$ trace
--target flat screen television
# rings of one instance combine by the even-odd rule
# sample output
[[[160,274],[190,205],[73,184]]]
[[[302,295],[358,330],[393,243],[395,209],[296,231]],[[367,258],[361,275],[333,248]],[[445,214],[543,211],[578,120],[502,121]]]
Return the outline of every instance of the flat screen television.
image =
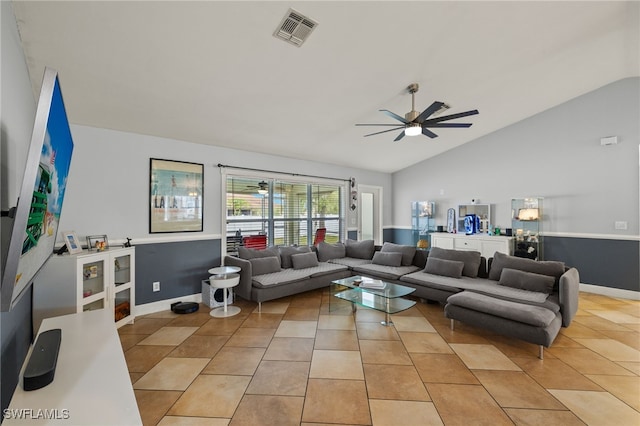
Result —
[[[57,71],[46,67],[39,99],[37,106],[34,125],[18,200],[16,207],[10,211],[9,215],[13,220],[10,237],[3,264],[0,298],[1,311],[5,312],[11,309],[30,286],[35,276],[52,254],[54,249],[74,144],[72,138],[58,78]]]

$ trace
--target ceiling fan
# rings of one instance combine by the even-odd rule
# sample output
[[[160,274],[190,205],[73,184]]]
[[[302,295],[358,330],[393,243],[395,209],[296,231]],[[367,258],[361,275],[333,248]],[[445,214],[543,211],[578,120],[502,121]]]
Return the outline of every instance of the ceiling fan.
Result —
[[[268,193],[268,183],[263,180],[259,182],[257,186],[253,185],[248,185],[247,188],[252,189],[257,189],[259,194],[263,194],[263,195]]]
[[[401,133],[393,141],[398,141],[405,136],[414,136],[422,134],[431,138],[439,137],[428,128],[469,128],[473,123],[444,123],[446,121],[478,114],[478,110],[472,110],[460,113],[437,117],[429,119],[433,114],[449,108],[445,103],[437,101],[433,103],[421,113],[415,110],[415,94],[418,90],[419,86],[416,82],[407,87],[408,92],[412,95],[412,110],[402,117],[388,110],[383,109],[379,110],[390,117],[400,121],[403,125],[393,124],[356,124],[356,126],[396,126],[391,129],[364,135],[365,137],[393,131],[403,129]]]

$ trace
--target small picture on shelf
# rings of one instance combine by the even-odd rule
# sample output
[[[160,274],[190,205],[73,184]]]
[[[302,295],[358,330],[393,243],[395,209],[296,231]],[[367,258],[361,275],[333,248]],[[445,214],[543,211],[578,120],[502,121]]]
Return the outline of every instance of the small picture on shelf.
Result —
[[[108,240],[106,235],[95,235],[86,237],[87,241],[87,247],[90,251],[94,250],[99,251],[103,251],[109,248]]]
[[[71,231],[66,231],[68,232],[63,232],[63,236],[65,243],[66,247],[70,254],[76,254],[82,252],[82,248],[79,242],[79,240],[75,232]]]

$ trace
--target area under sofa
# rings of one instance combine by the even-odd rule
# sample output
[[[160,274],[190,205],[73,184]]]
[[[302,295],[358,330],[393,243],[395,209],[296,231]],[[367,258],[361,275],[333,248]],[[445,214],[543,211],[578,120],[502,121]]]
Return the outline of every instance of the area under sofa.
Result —
[[[451,320],[452,328],[456,320],[539,345],[541,359],[543,355],[543,347],[549,347],[561,328],[570,324],[577,310],[578,302],[579,274],[575,268],[566,268],[562,262],[549,261],[543,262],[506,255],[498,252],[488,262],[477,252],[433,248],[428,252],[414,247],[389,243],[376,247],[371,240],[363,241],[348,240],[343,244],[322,243],[316,247],[273,247],[263,250],[244,249],[239,251],[240,257],[225,256],[225,264],[241,267],[240,283],[236,288],[236,294],[245,299],[260,303],[330,285],[331,281],[355,275],[369,276],[415,288],[413,296],[430,301],[436,301],[444,305],[444,315]]]

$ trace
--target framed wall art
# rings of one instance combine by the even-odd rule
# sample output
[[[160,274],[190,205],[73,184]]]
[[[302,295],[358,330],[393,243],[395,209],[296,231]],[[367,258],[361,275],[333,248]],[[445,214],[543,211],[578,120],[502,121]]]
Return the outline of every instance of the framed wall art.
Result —
[[[150,182],[149,233],[194,232],[203,232],[203,178],[204,164],[185,162],[150,158]]]

